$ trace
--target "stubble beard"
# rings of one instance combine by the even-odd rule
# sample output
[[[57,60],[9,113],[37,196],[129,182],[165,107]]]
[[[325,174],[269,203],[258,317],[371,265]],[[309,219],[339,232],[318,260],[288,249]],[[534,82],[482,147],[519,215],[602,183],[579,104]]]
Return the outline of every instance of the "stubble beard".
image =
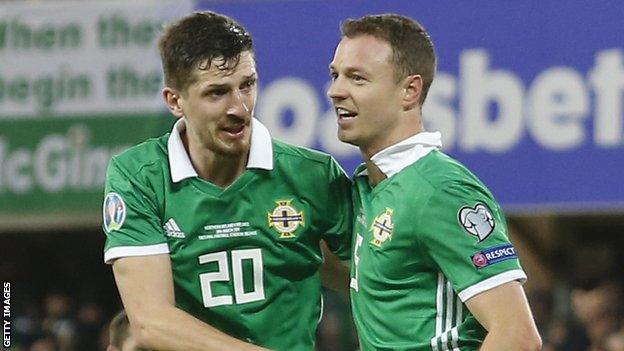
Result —
[[[244,140],[234,141],[229,143],[224,141],[220,139],[213,139],[205,146],[209,149],[216,155],[219,156],[231,158],[235,158],[242,157],[248,154],[250,147],[250,136]]]

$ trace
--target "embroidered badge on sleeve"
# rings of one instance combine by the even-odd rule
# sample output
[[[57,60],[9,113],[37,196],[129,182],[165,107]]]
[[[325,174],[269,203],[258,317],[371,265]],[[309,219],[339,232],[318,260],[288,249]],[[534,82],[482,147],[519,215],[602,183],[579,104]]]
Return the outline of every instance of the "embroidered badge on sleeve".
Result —
[[[477,270],[493,264],[507,260],[517,258],[515,250],[511,244],[505,244],[480,251],[471,256],[472,261]]]
[[[458,214],[458,218],[460,223],[469,234],[477,237],[480,242],[486,239],[492,232],[495,226],[495,221],[489,209],[483,203],[478,203],[473,207],[466,206],[461,208]]]
[[[122,197],[118,194],[114,192],[111,192],[106,195],[103,206],[103,221],[105,230],[109,232],[117,230],[121,228],[126,217],[126,207]]]

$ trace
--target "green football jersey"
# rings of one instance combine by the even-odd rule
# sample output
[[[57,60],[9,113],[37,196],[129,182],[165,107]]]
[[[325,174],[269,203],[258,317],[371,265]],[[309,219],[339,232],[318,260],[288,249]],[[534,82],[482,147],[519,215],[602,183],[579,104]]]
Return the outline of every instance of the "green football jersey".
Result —
[[[459,163],[436,149],[371,188],[366,175],[360,175],[365,168],[361,165],[356,172],[353,197],[355,217],[351,282],[352,307],[362,350],[477,350],[486,332],[465,306],[464,302],[475,295],[509,281],[526,279],[513,248],[508,240],[504,215],[488,189],[471,173]]]
[[[254,120],[250,155],[247,170],[228,188],[220,188],[196,176],[176,129],[169,135],[147,141],[113,158],[108,169],[104,201],[105,260],[108,264],[117,258],[168,253],[172,263],[176,305],[192,315],[234,337],[277,350],[313,350],[316,330],[321,311],[321,288],[318,269],[323,259],[318,243],[323,238],[333,252],[344,258],[350,256],[352,213],[350,180],[335,160],[326,154],[272,140],[263,125]]]

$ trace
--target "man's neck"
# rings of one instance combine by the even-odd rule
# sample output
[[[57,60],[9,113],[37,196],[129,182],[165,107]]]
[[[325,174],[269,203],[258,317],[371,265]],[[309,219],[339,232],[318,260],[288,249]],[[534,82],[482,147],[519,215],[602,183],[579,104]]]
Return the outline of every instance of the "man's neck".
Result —
[[[223,188],[227,187],[236,181],[245,171],[248,159],[249,149],[245,154],[237,155],[218,154],[196,143],[189,142],[188,136],[183,132],[182,138],[184,145],[193,166],[199,177],[210,182],[215,185]]]
[[[394,125],[394,127],[384,133],[383,136],[377,136],[358,145],[361,152],[365,159],[369,159],[380,151],[398,143],[415,135],[424,131],[424,129],[419,111],[410,117],[404,117],[405,119],[401,121],[401,123]]]
[[[388,177],[374,164],[374,162],[369,158],[365,158],[365,164],[367,169],[369,185],[372,187],[374,187],[382,181]]]
[[[423,131],[422,125],[418,125],[415,127],[408,127],[403,129],[394,135],[382,141],[380,140],[376,143],[371,143],[367,145],[360,145],[360,150],[366,165],[369,179],[369,184],[374,187],[380,182],[387,178],[387,177],[375,164],[371,159],[374,155],[387,148],[411,137]]]

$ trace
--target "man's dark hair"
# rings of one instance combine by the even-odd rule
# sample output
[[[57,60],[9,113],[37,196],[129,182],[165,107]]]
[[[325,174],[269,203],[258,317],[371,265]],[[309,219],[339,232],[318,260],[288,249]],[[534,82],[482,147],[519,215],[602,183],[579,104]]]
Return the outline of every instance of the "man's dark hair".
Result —
[[[109,343],[117,348],[118,348],[120,351],[124,342],[129,336],[130,331],[129,328],[129,320],[125,311],[123,310],[114,316],[109,325]]]
[[[239,61],[241,53],[248,51],[253,52],[253,43],[250,34],[239,23],[224,15],[207,11],[205,12],[198,12],[174,22],[167,27],[159,42],[159,49],[163,67],[166,85],[177,90],[183,91],[197,79],[193,73],[195,69],[208,70],[215,60],[219,60],[218,67],[222,69],[234,69]]]
[[[436,68],[436,57],[433,44],[430,37],[421,24],[411,18],[395,14],[367,15],[359,19],[349,19],[341,24],[342,35],[349,38],[353,38],[363,35],[370,35],[389,43],[393,52],[392,60],[395,70],[395,78],[397,82],[411,75],[420,74],[423,80],[423,88],[419,103],[423,104],[434,76]]]

